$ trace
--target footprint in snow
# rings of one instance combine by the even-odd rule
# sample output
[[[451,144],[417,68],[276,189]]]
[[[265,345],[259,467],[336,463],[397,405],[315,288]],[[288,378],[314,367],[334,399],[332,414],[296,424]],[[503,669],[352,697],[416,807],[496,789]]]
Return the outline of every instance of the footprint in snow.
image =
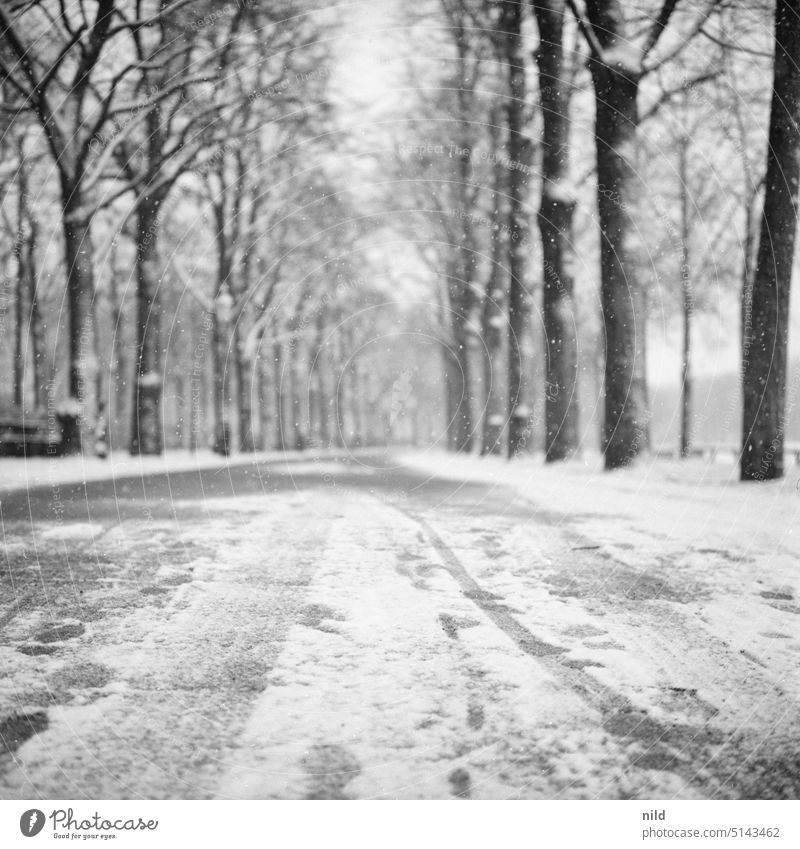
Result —
[[[76,638],[82,636],[85,632],[85,626],[80,622],[75,624],[63,624],[51,626],[38,631],[34,636],[35,641],[41,643],[53,643]]]

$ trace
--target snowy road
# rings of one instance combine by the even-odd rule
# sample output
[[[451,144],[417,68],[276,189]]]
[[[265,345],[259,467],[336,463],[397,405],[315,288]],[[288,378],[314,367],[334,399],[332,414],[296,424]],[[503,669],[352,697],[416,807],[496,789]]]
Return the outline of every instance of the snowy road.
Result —
[[[536,494],[480,480],[435,476],[376,457],[343,462],[327,457],[47,487],[4,496],[0,676],[0,798],[519,798],[797,798],[800,794],[800,624],[795,556],[763,561],[723,547],[699,548],[670,557],[668,540],[655,555],[624,540],[646,538],[646,514],[637,528],[633,511],[610,517],[598,501],[603,493],[584,492],[569,513],[556,507],[546,485]],[[639,492],[628,498],[646,507]]]

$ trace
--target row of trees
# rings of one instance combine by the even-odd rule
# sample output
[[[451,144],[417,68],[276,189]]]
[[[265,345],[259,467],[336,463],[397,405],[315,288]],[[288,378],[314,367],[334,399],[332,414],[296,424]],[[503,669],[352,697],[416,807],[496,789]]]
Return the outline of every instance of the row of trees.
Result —
[[[531,449],[540,429],[548,462],[571,458],[583,443],[580,397],[593,379],[603,399],[601,446],[609,469],[630,463],[649,445],[646,326],[654,312],[676,313],[681,322],[682,454],[691,453],[693,321],[723,287],[741,298],[744,410],[742,477],[759,480],[782,475],[787,399],[788,306],[797,205],[800,30],[797,3],[576,0],[430,0],[429,6],[399,12],[415,49],[403,66],[393,120],[376,122],[380,144],[358,149],[348,122],[366,109],[335,101],[341,19],[300,0],[259,3],[206,0],[91,1],[29,0],[0,6],[3,148],[4,301],[13,305],[13,333],[2,338],[14,364],[13,400],[18,409],[60,406],[76,414],[64,440],[70,451],[88,447],[98,422],[111,421],[111,440],[135,453],[160,453],[165,439],[191,447],[210,440],[217,451],[438,439],[442,419],[448,448],[516,456]],[[431,352],[441,359],[440,380],[431,376]]]
[[[329,153],[330,107],[324,96],[332,70],[321,31],[334,23],[291,1],[266,4],[152,0],[68,3],[44,1],[1,7],[5,185],[4,213],[16,207],[16,220],[7,224],[18,246],[4,258],[7,274],[17,268],[14,362],[16,408],[56,405],[71,425],[64,434],[66,451],[91,448],[97,427],[112,418],[112,440],[126,439],[132,454],[158,454],[163,449],[164,378],[180,404],[171,417],[180,441],[192,447],[205,440],[202,419],[210,419],[214,449],[300,446],[309,440],[302,417],[315,416],[314,428],[326,442],[331,414],[311,410],[301,389],[313,371],[319,408],[337,375],[339,400],[375,394],[364,364],[348,363],[340,350],[335,364],[320,356],[329,322],[379,299],[379,291],[336,251],[337,242],[358,238],[346,229],[351,213],[316,160]],[[353,439],[384,440],[373,421],[359,425],[355,401],[348,408]],[[346,333],[380,324],[385,318],[369,312],[351,321]]]
[[[693,315],[708,306],[714,284],[738,290],[742,302],[744,411],[741,468],[742,479],[765,479],[782,475],[785,425],[789,293],[796,223],[798,142],[798,7],[790,2],[760,5],[710,0],[704,3],[549,0],[528,3],[440,0],[444,24],[439,42],[450,47],[452,73],[442,78],[436,96],[453,116],[445,133],[423,138],[416,119],[412,128],[421,141],[416,174],[438,215],[425,223],[442,228],[449,338],[448,397],[462,398],[462,408],[450,406],[451,448],[469,451],[475,427],[464,381],[470,380],[469,331],[478,326],[486,366],[481,451],[517,454],[532,420],[523,376],[531,371],[521,348],[532,300],[540,296],[545,453],[550,462],[576,454],[581,444],[579,417],[581,325],[575,269],[598,291],[603,353],[601,445],[608,469],[628,464],[649,446],[650,413],[647,383],[647,325],[657,299],[672,291],[681,322],[681,454],[691,453]],[[771,86],[753,72],[771,64]],[[528,228],[535,218],[541,238],[534,244]],[[494,162],[489,174],[479,174],[479,162]],[[593,186],[594,204],[585,195]]]

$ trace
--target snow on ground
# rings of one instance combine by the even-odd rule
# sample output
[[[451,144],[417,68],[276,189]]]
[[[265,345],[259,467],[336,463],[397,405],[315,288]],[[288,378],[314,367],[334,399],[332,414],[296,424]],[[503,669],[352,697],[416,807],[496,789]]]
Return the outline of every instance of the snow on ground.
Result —
[[[740,563],[758,557],[761,565],[776,571],[797,580],[796,560],[800,554],[800,466],[789,466],[783,481],[739,483],[736,467],[725,461],[643,459],[639,464],[613,472],[604,472],[600,456],[558,464],[544,464],[538,457],[509,462],[503,459],[416,452],[400,455],[402,465],[439,478],[482,482],[496,486],[510,486],[548,512],[555,527],[567,526],[577,517],[583,533],[596,543],[615,547],[615,556],[634,565],[643,561],[643,546],[651,552],[663,548],[666,555],[691,551]],[[737,581],[741,576],[741,569],[735,569]]]
[[[277,462],[287,456],[282,452],[260,452],[256,454],[236,455],[226,459],[208,450],[194,452],[169,450],[158,456],[133,456],[121,450],[111,453],[106,460],[91,455],[62,457],[0,458],[0,492],[37,487],[144,476],[148,475],[217,468],[229,465],[251,464],[268,461]]]
[[[341,508],[300,622],[295,626],[240,739],[240,750],[220,786],[219,795],[235,798],[441,798],[452,796],[495,798],[604,795],[694,794],[676,774],[628,774],[625,746],[605,730],[595,708],[566,688],[547,666],[534,663],[476,610],[472,600],[461,593],[415,520],[363,495],[350,498]]]
[[[679,751],[704,750],[709,769],[697,771],[708,792],[723,796],[739,792],[796,794],[800,785],[796,720],[800,698],[800,589],[798,527],[800,499],[796,484],[800,470],[790,469],[786,480],[767,484],[740,484],[730,465],[655,461],[610,474],[602,471],[598,459],[549,467],[534,458],[511,464],[504,460],[411,453],[402,458],[405,465],[438,480],[446,477],[467,487],[478,480],[500,491],[511,486],[518,494],[492,522],[494,536],[474,533],[482,512],[480,502],[468,513],[437,525],[443,539],[486,590],[514,604],[516,620],[538,636],[568,651],[563,663],[581,670],[590,689],[595,682],[626,699],[626,711],[662,726],[641,736],[644,750],[632,757],[644,763],[678,763],[681,757],[660,750],[659,740],[672,738]],[[757,789],[758,774],[785,771],[777,790]],[[604,727],[625,729],[625,723],[609,717],[606,705]],[[449,494],[429,514],[446,510]],[[604,712],[602,691],[596,702]]]
[[[36,733],[0,752],[0,797],[116,797],[599,798],[796,797],[800,791],[797,761],[800,637],[797,524],[800,499],[792,473],[781,483],[742,485],[724,463],[655,461],[607,475],[595,459],[546,467],[537,457],[514,462],[421,452],[336,459],[337,452],[234,457],[170,454],[160,459],[0,461],[0,472],[14,462],[38,485],[205,469],[189,486],[161,488],[161,499],[132,488],[120,499],[114,487],[102,487],[91,508],[50,522],[47,496],[21,511],[5,477],[3,593],[9,593],[0,613],[0,730],[18,731],[18,715],[35,718]]]

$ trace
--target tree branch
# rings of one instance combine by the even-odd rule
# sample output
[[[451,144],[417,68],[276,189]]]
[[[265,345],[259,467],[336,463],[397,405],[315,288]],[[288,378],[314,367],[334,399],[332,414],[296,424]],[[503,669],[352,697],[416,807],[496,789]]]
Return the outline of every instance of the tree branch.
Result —
[[[681,37],[679,45],[664,56],[652,63],[642,63],[642,74],[645,75],[661,67],[681,54],[691,42],[702,30],[706,22],[713,11],[723,0],[708,0],[705,8],[699,14],[695,23],[687,35]]]
[[[649,32],[642,50],[642,58],[645,59],[651,51],[657,44],[680,0],[664,0],[664,1],[659,13],[655,19]]]
[[[567,5],[570,9],[587,44],[594,59],[602,64],[606,64],[605,55],[594,30],[590,23],[578,8],[574,0],[566,0]]]

